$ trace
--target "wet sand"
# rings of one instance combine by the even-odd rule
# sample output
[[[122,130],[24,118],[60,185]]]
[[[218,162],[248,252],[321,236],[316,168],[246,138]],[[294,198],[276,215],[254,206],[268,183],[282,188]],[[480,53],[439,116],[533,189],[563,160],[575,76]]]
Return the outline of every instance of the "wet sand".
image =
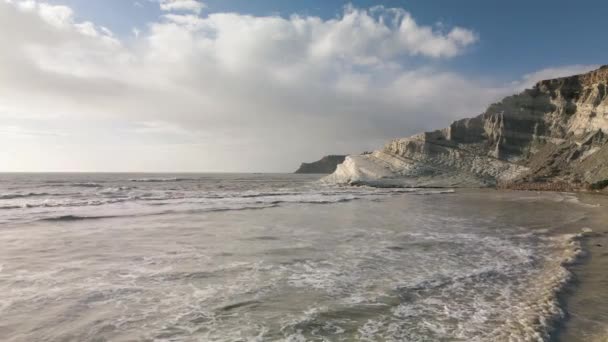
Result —
[[[509,219],[531,229],[548,229],[554,234],[581,234],[580,242],[584,252],[575,262],[567,267],[573,277],[559,293],[560,306],[563,311],[563,318],[558,321],[551,335],[550,342],[608,342],[608,196],[603,194],[513,190],[467,189],[459,189],[457,192],[463,202],[469,203],[469,208],[491,208],[493,200],[500,199],[499,204],[500,208],[495,208],[489,213],[503,213],[500,215],[514,215],[518,207],[510,207],[507,203],[514,197],[535,204],[536,215],[532,217],[527,213]],[[562,221],[568,211],[578,218],[570,220],[572,217]],[[562,219],[560,215],[556,208],[565,212]],[[539,202],[545,205],[538,206]]]
[[[563,304],[566,311],[566,318],[558,329],[553,341],[562,342],[574,342],[578,341],[601,342],[608,342],[608,196],[602,195],[581,194],[577,196],[581,202],[601,206],[589,208],[589,214],[583,221],[573,225],[566,225],[562,229],[566,232],[576,233],[583,227],[591,228],[593,232],[585,234],[582,242],[586,254],[569,269],[573,272],[573,279],[562,295]]]

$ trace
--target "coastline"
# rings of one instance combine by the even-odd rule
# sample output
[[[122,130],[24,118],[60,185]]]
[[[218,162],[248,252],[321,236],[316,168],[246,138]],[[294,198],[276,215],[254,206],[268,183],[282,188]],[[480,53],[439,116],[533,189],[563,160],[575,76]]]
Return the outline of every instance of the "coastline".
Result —
[[[526,194],[535,201],[550,201],[550,194],[560,195],[556,202],[565,202],[575,210],[585,212],[583,216],[574,221],[551,225],[550,220],[545,224],[539,224],[542,220],[529,227],[530,231],[549,229],[550,236],[561,237],[571,236],[581,251],[570,260],[562,263],[562,267],[570,273],[570,277],[555,292],[555,305],[561,312],[553,315],[548,341],[553,342],[608,342],[608,336],[608,271],[608,210],[608,197],[605,193],[586,191],[578,191],[520,190],[500,188],[456,188],[456,193],[465,196],[465,200],[480,200],[488,195],[508,198],[514,194]],[[548,279],[539,279],[540,282]]]
[[[608,342],[608,336],[608,287],[608,220],[608,213],[605,209],[608,205],[608,197],[606,192],[594,191],[583,189],[566,191],[552,190],[548,187],[537,189],[532,187],[515,189],[511,188],[498,187],[490,190],[500,193],[524,192],[542,194],[550,193],[563,194],[570,194],[575,196],[577,202],[571,205],[581,205],[588,208],[586,216],[577,222],[567,222],[551,230],[554,235],[577,235],[582,251],[572,262],[563,264],[566,270],[571,273],[571,278],[558,291],[557,296],[558,306],[563,312],[563,317],[554,319],[555,324],[549,342],[577,342],[581,341],[596,342]]]
[[[560,192],[569,192],[593,194],[608,195],[608,188],[596,189],[593,184],[574,184],[566,182],[523,182],[521,183],[515,183],[499,184],[495,187],[498,190],[533,191]]]
[[[608,193],[583,189],[571,191],[521,189],[511,189],[494,187],[466,188],[454,187],[455,194],[464,196],[463,200],[472,204],[485,198],[497,196],[506,200],[514,194],[524,194],[534,201],[546,202],[550,206],[552,194],[557,195],[555,201],[564,204],[566,208],[585,212],[578,220],[561,222],[556,224],[539,212],[535,223],[528,227],[530,232],[548,230],[550,236],[565,238],[571,249],[571,255],[561,262],[563,269],[569,273],[569,277],[561,284],[557,284],[548,307],[553,306],[557,311],[544,318],[549,320],[551,328],[548,332],[548,338],[543,340],[554,342],[608,342],[608,271],[608,212],[604,209],[608,207]],[[540,282],[551,282],[552,275],[547,273]]]
[[[574,224],[568,224],[558,228],[557,233],[573,234],[581,232],[581,228],[593,230],[584,234],[581,243],[584,253],[574,264],[566,266],[572,275],[572,279],[561,292],[559,298],[562,305],[567,314],[564,320],[558,325],[551,341],[560,342],[582,341],[597,342],[608,342],[608,294],[606,290],[608,286],[608,227],[608,212],[601,209],[608,207],[608,198],[605,194],[580,192],[575,195],[582,203],[590,205],[600,205],[595,208],[589,207],[594,213],[586,217],[582,222]]]

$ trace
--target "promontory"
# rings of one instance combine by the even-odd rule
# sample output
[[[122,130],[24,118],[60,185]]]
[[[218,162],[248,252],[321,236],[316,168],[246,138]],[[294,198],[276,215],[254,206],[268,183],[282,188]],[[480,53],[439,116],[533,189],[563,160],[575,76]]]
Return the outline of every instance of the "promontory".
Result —
[[[556,190],[602,189],[608,186],[608,65],[580,75],[540,81],[533,87],[489,106],[485,112],[475,117],[456,121],[446,128],[390,141],[382,148],[372,153],[349,156],[323,181],[344,184],[361,184],[377,186],[421,186],[466,187],[494,186],[523,189]]]

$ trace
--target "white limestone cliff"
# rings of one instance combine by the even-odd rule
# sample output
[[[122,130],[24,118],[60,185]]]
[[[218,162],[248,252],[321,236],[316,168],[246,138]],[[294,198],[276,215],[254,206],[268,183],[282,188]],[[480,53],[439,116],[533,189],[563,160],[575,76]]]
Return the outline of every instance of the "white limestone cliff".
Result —
[[[517,95],[508,97],[488,108],[485,113],[473,118],[458,120],[445,129],[423,133],[407,138],[396,139],[388,143],[381,149],[372,153],[350,156],[330,176],[323,178],[325,182],[344,184],[363,184],[377,186],[448,186],[452,187],[493,186],[499,184],[558,182],[590,185],[608,179],[608,114],[608,65],[586,74],[543,81]]]

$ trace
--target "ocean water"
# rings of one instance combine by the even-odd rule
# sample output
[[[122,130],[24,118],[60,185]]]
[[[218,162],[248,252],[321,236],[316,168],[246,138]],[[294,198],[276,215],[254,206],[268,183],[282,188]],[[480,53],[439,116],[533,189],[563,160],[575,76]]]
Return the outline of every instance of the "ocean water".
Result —
[[[572,277],[569,268],[582,253],[580,235],[563,233],[565,227],[582,226],[598,205],[580,202],[574,195],[432,189],[378,189],[362,187],[338,187],[320,183],[315,175],[233,174],[143,175],[134,174],[1,174],[0,185],[0,341],[549,341],[567,315],[559,296]]]

